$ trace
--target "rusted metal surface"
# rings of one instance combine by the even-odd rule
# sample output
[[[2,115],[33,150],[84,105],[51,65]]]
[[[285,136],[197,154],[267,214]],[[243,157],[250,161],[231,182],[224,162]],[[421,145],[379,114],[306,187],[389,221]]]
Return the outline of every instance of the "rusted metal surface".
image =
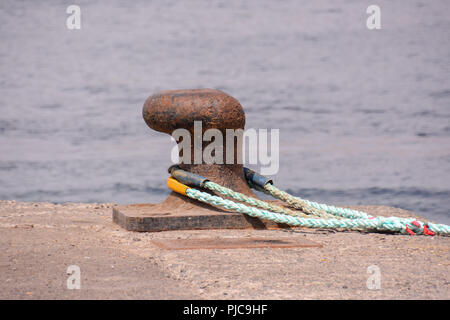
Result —
[[[238,101],[234,98],[221,91],[212,89],[196,89],[192,90],[177,90],[163,91],[150,96],[146,101],[143,108],[143,116],[148,126],[157,131],[164,132],[170,134],[176,129],[181,128],[192,130],[195,119],[202,121],[203,130],[214,128],[219,130],[244,128],[245,122],[245,115],[242,107]]]
[[[152,240],[151,242],[162,249],[175,250],[209,249],[230,249],[253,248],[320,248],[323,246],[319,243],[302,238],[226,238],[209,238],[205,239],[168,239]]]

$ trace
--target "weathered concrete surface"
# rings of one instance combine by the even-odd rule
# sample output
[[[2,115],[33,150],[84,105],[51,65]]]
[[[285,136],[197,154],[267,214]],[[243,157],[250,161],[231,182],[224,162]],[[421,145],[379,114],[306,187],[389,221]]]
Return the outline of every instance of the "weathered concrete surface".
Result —
[[[235,299],[449,299],[450,238],[378,234],[366,234],[358,232],[334,232],[306,229],[284,230],[217,230],[173,231],[154,233],[138,233],[126,231],[113,223],[111,218],[112,204],[75,204],[55,205],[47,203],[23,203],[0,200],[0,299]],[[323,244],[323,248],[253,249],[182,250],[172,251],[161,249],[151,243],[151,239],[167,239],[246,237],[303,237]],[[66,269],[69,265],[78,265],[81,270],[81,290],[68,290]],[[366,284],[368,278],[367,267],[377,265],[381,272],[381,290],[368,290]],[[359,207],[369,213],[384,215],[412,215],[404,210],[385,207]]]

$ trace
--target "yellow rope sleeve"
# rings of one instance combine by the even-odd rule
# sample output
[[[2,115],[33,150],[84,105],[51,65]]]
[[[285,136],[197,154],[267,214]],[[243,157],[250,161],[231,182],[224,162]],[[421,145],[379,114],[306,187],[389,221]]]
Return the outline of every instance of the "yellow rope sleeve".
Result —
[[[178,194],[186,195],[186,191],[189,187],[179,182],[171,177],[169,177],[168,180],[168,187],[175,192],[180,193]]]

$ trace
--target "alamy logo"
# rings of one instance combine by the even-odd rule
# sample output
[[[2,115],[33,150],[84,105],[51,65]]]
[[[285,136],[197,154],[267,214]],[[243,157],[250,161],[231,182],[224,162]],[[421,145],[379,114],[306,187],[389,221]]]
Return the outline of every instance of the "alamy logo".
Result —
[[[371,5],[367,8],[366,13],[371,15],[366,19],[366,25],[369,30],[380,29],[381,29],[381,10],[379,6],[377,5]]]
[[[66,27],[70,30],[77,30],[81,29],[81,10],[79,6],[77,5],[71,5],[67,7],[66,12],[66,13],[71,15],[66,19]]]
[[[71,290],[76,289],[80,289],[81,287],[81,274],[80,267],[76,265],[70,265],[67,269],[66,274],[70,275],[67,280],[66,285],[67,285],[67,289]]]
[[[244,164],[261,165],[260,172],[264,175],[273,175],[277,173],[279,168],[279,129],[271,129],[270,132],[266,129],[249,129],[244,131],[243,129],[225,129],[225,138],[223,132],[217,129],[208,129],[203,132],[201,121],[194,121],[194,131],[192,135],[189,130],[180,128],[172,131],[172,137],[178,144],[172,149],[171,156],[172,163],[191,164]],[[247,159],[245,150],[248,150],[248,161],[244,161]],[[270,135],[270,145],[269,142],[269,133]]]
[[[367,268],[367,274],[371,274],[371,275],[367,280],[366,285],[369,290],[380,290],[381,288],[381,273],[380,268],[376,265],[372,265]]]

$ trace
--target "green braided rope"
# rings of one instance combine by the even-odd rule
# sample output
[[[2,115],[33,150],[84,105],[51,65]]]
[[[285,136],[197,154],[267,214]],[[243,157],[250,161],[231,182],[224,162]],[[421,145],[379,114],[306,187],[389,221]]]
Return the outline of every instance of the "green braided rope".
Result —
[[[429,222],[428,223],[429,229],[434,232],[443,235],[449,235],[450,233],[450,226],[442,224],[436,224]]]
[[[303,211],[307,213],[315,215],[326,218],[336,218],[333,214],[333,216],[328,212],[320,208],[317,208],[309,205],[303,201],[300,201],[287,193],[276,188],[270,183],[267,183],[264,188],[269,194],[285,202],[291,206],[295,208]]]
[[[267,183],[264,187],[264,192],[271,195],[274,197],[286,202],[294,207],[299,207],[305,204],[309,206],[326,212],[335,216],[341,217],[345,219],[358,219],[356,220],[368,219],[372,220],[378,218],[361,211],[326,205],[295,197],[285,192],[280,190],[271,184]],[[427,223],[411,218],[390,217],[397,220],[401,224],[405,224],[417,234],[423,234],[423,229],[424,225],[428,225],[429,229],[435,233],[443,235],[450,235],[450,226],[442,224],[436,224],[428,222]],[[416,221],[420,226],[419,228],[410,222]]]
[[[302,212],[295,211],[257,199],[229,189],[211,181],[206,181],[203,186],[203,187],[215,192],[219,193],[223,195],[234,199],[241,202],[244,202],[252,206],[278,213],[287,214],[293,216],[307,217],[312,218],[310,215],[317,217],[325,217],[329,218],[334,217],[326,212],[309,207],[307,211],[302,208]],[[304,214],[306,213],[311,215]]]
[[[295,197],[277,188],[273,184],[268,183],[264,186],[264,190],[268,194],[285,202],[295,208],[301,209],[302,207],[307,206],[320,210],[324,211],[335,216],[338,216],[346,218],[371,218],[371,216],[363,212],[358,211],[344,208],[339,208],[305,200],[298,197]]]
[[[312,214],[326,218],[337,217],[332,212],[328,212],[324,210],[319,207],[314,207],[308,203],[306,202],[303,204],[299,204],[298,208],[304,208],[300,210],[302,210],[311,214]],[[247,180],[248,185],[252,188],[256,190],[272,196],[281,200],[281,198],[280,197],[276,197],[273,193],[268,190],[264,189],[259,186],[254,184],[249,180]],[[316,213],[312,212],[311,212],[311,209],[317,209],[320,211]],[[268,183],[266,186],[271,186],[273,185]],[[274,188],[277,190],[281,192],[281,190]],[[332,216],[329,215],[331,214]]]
[[[318,228],[371,231],[375,230],[415,234],[424,234],[431,235],[435,234],[450,235],[450,226],[418,221],[414,218],[408,218],[372,216],[364,212],[322,204],[295,197],[286,192],[280,190],[270,183],[266,183],[263,187],[252,183],[252,179],[248,179],[249,186],[283,201],[294,208],[302,210],[302,212],[298,212],[244,195],[201,177],[194,177],[194,179],[202,178],[202,187],[255,207],[252,207],[203,192],[192,188],[188,188],[182,192],[191,198],[210,204],[249,215],[258,218],[295,226]]]
[[[245,214],[262,219],[295,226],[314,228],[340,229],[353,230],[373,230],[406,233],[406,227],[414,228],[411,224],[413,219],[404,224],[394,217],[377,217],[373,219],[321,219],[296,217],[278,213],[262,210],[255,208],[216,196],[191,188],[186,190],[186,195],[191,198],[210,204]]]

